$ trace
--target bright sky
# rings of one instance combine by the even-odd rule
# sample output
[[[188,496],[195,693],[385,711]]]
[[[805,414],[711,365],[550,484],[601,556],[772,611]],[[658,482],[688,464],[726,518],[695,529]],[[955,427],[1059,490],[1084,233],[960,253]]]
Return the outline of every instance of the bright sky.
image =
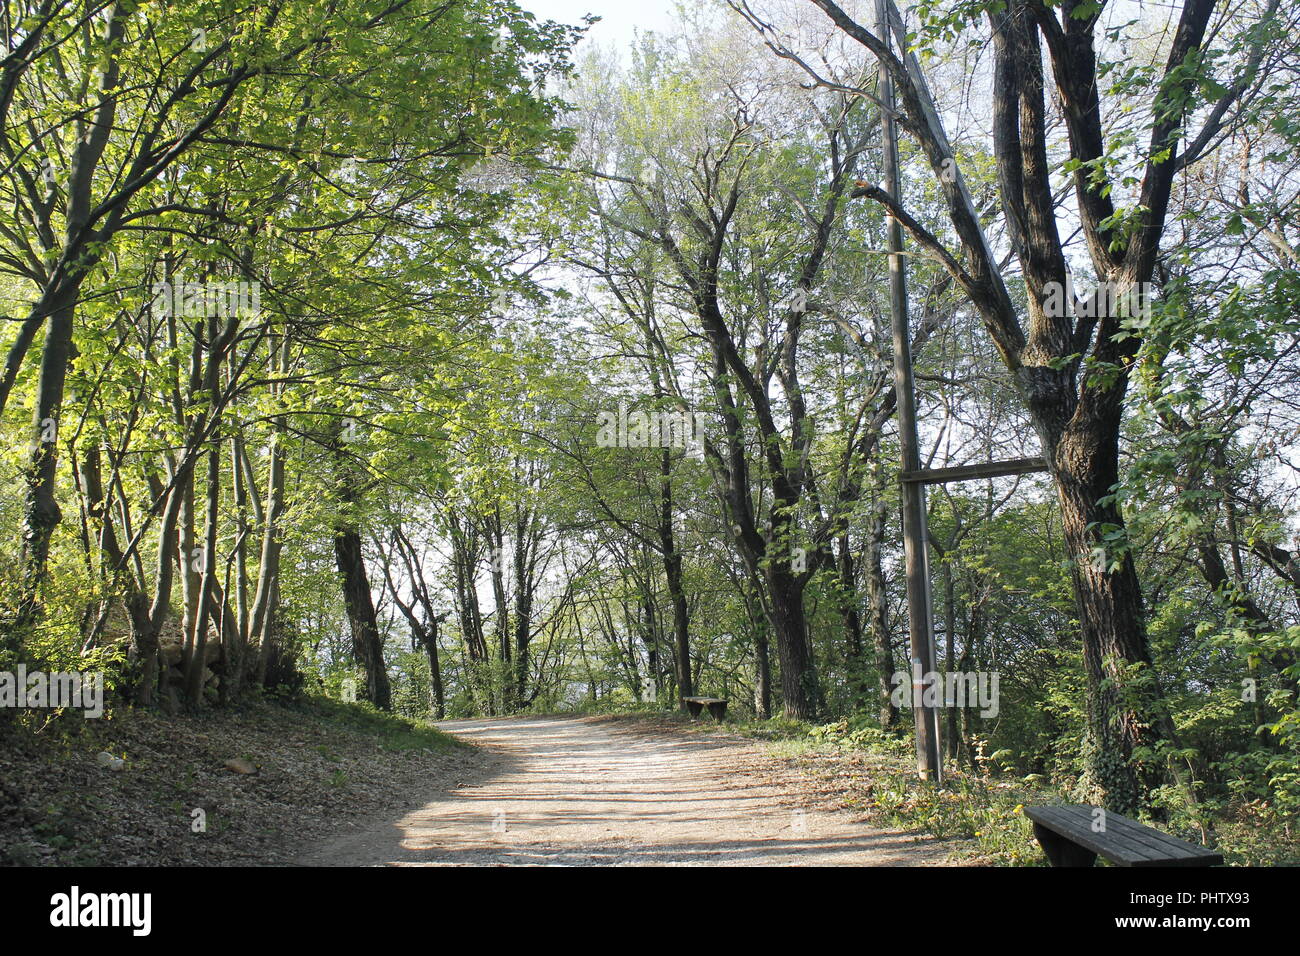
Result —
[[[602,18],[587,34],[587,42],[623,50],[632,42],[635,31],[665,31],[672,22],[676,0],[517,0],[519,6],[535,14],[541,19],[549,19],[564,23],[578,24],[583,14],[591,13]]]

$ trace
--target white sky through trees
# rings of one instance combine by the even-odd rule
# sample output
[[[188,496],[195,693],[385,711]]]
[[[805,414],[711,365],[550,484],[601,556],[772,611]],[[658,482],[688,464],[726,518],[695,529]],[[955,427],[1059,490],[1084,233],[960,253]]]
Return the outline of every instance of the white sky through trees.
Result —
[[[568,24],[579,24],[584,13],[601,16],[601,20],[588,32],[586,42],[623,50],[629,47],[637,32],[666,31],[672,27],[677,0],[520,0],[519,6],[535,14],[541,19],[549,19]]]

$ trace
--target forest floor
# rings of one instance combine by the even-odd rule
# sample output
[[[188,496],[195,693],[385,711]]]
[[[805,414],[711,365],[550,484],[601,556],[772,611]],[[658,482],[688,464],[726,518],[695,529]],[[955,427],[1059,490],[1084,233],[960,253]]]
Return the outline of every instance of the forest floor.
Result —
[[[321,841],[297,859],[303,865],[623,865],[940,865],[950,862],[955,844],[925,834],[877,828],[865,823],[861,814],[845,811],[816,780],[765,746],[722,727],[627,717],[527,717],[444,722],[438,727],[474,745],[481,758],[469,778],[448,791],[433,780],[419,793],[423,806],[367,827]]]
[[[417,807],[432,788],[452,789],[483,762],[480,753],[431,728],[357,707],[315,698],[296,704],[256,703],[194,715],[133,711],[106,714],[103,719],[66,718],[40,723],[0,718],[0,865],[237,865],[289,863],[304,844]]]

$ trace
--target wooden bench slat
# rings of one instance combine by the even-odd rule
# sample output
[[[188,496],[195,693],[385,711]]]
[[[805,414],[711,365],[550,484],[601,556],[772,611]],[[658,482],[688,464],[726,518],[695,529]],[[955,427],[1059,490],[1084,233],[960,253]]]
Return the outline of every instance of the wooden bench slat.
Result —
[[[1076,828],[1055,825],[1051,822],[1036,822],[1037,826],[1070,845],[1083,848],[1094,855],[1100,855],[1118,866],[1159,866],[1174,859],[1170,854],[1126,837],[1107,834],[1082,833]]]
[[[1214,854],[1214,851],[1196,845],[1154,828],[1145,826],[1124,816],[1116,814],[1108,814],[1107,821],[1108,831],[1116,828],[1133,838],[1155,848],[1172,854],[1176,857],[1201,857]]]
[[[1112,837],[1121,842],[1127,841],[1150,849],[1155,855],[1171,855],[1177,857],[1199,857],[1214,853],[1205,848],[1199,847],[1159,830],[1147,826],[1116,813],[1108,812],[1106,818],[1106,832],[1095,836],[1102,837]],[[1087,829],[1091,834],[1091,807],[1084,807],[1083,812],[1088,820]]]
[[[1222,856],[1211,850],[1197,846],[1114,813],[1107,813],[1105,834],[1091,831],[1092,807],[1080,807],[1030,808],[1036,812],[1028,815],[1049,829],[1121,865],[1139,866],[1164,865],[1202,865],[1210,861],[1222,862]]]
[[[1156,859],[1170,854],[1187,855],[1191,848],[1184,842],[1110,812],[1106,816],[1106,831],[1094,832],[1091,826],[1093,820],[1092,807],[1051,808],[1054,812],[1047,815],[1043,822],[1056,832],[1077,842],[1090,841],[1105,846],[1126,856],[1142,859]],[[1099,848],[1096,852],[1108,852]]]
[[[1223,863],[1221,854],[1207,848],[1200,847],[1116,813],[1107,811],[1105,819],[1106,831],[1098,833],[1091,830],[1094,808],[1086,805],[1026,807],[1026,816],[1034,822],[1067,840],[1122,866],[1197,866]]]
[[[1155,848],[1143,842],[1132,840],[1131,835],[1110,832],[1111,814],[1107,817],[1108,833],[1098,833],[1091,830],[1091,808],[1086,808],[1086,817],[1070,812],[1062,812],[1065,808],[1030,808],[1036,811],[1047,809],[1054,812],[1029,814],[1032,819],[1071,841],[1116,862],[1131,865],[1139,861],[1157,862],[1163,855]]]

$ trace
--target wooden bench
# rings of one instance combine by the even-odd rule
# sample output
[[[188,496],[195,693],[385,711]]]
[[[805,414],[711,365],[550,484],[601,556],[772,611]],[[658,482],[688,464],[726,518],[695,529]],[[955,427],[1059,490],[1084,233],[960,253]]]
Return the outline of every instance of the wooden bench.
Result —
[[[1138,867],[1175,866],[1210,866],[1223,864],[1223,856],[1216,851],[1187,842],[1116,813],[1085,805],[1025,807],[1024,813],[1033,823],[1034,834],[1053,867],[1092,867],[1098,855],[1119,866]]]
[[[692,717],[698,717],[706,706],[710,715],[719,721],[724,720],[728,700],[718,698],[693,696],[681,698],[686,703]]]

